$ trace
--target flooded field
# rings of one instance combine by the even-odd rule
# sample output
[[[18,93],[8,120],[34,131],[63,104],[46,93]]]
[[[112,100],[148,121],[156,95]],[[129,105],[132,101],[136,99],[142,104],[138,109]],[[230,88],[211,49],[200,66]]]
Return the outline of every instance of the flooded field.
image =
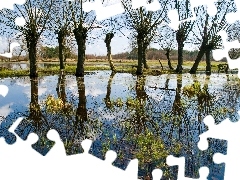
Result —
[[[0,63],[0,69],[16,70],[26,70],[30,68],[30,67],[29,63],[14,63],[10,62],[12,63]],[[58,67],[59,65],[59,63],[38,63],[37,66],[39,68],[45,68]]]
[[[224,164],[217,165],[212,162],[212,155],[217,152],[226,154],[226,141],[213,139],[209,140],[210,148],[205,151],[200,151],[197,146],[199,134],[206,132],[207,128],[202,121],[206,115],[212,115],[218,123],[229,117],[233,122],[239,119],[237,112],[240,108],[240,82],[237,75],[215,74],[208,76],[204,74],[194,75],[186,74],[178,75],[174,74],[157,76],[134,76],[130,74],[119,73],[113,74],[109,71],[97,71],[85,75],[83,79],[68,75],[46,76],[32,79],[28,77],[14,78],[0,78],[0,83],[9,86],[9,94],[4,98],[0,95],[0,136],[6,137],[8,143],[12,144],[15,140],[7,130],[17,117],[24,116],[25,120],[20,124],[16,131],[21,138],[25,139],[30,132],[36,132],[41,140],[33,147],[44,156],[53,145],[53,142],[49,141],[46,136],[49,129],[56,129],[59,133],[68,154],[82,153],[81,141],[86,138],[94,140],[90,153],[102,159],[108,149],[116,151],[119,158],[114,162],[115,166],[125,169],[130,159],[139,158],[139,179],[151,173],[154,168],[161,168],[164,172],[164,179],[177,179],[177,167],[169,167],[166,163],[166,157],[171,154],[178,157],[184,156],[186,160],[185,175],[192,178],[199,178],[198,169],[202,166],[207,166],[211,169],[208,179],[214,179],[222,180],[224,175]]]

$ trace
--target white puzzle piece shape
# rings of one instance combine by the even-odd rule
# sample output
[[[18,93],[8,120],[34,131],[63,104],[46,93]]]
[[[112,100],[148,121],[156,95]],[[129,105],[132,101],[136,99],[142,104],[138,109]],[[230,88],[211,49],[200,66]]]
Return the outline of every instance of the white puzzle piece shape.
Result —
[[[228,37],[226,31],[221,31],[218,33],[222,38],[224,49],[219,49],[213,50],[213,58],[218,61],[222,59],[222,58],[226,58],[229,66],[229,69],[234,69],[238,68],[238,76],[240,79],[240,58],[233,60],[230,58],[229,53],[230,49],[235,48],[240,48],[240,44],[237,40],[230,42],[227,41]]]
[[[217,11],[217,9],[214,3],[215,2],[218,0],[200,0],[202,1],[196,0],[190,0],[191,7],[191,11],[193,14],[194,15],[190,18],[183,20],[179,21],[179,17],[178,13],[176,9],[171,10],[168,12],[168,16],[171,22],[169,24],[169,28],[170,26],[173,30],[177,30],[180,24],[187,21],[192,21],[196,20],[196,14],[194,12],[194,8],[195,8],[202,5],[207,5],[207,13],[211,16],[212,16],[216,15]]]
[[[45,157],[42,156],[32,149],[31,145],[39,138],[34,134],[30,134],[26,142],[18,138],[16,143],[12,145],[7,145],[1,137],[0,142],[1,177],[7,177],[5,179],[71,179],[91,179],[127,179],[132,180],[137,179],[138,167],[138,159],[131,160],[125,171],[115,167],[111,164],[116,158],[116,153],[112,151],[107,151],[105,160],[101,160],[93,156],[88,153],[92,143],[90,140],[85,140],[81,143],[85,153],[68,156],[66,156],[65,150],[58,134],[54,129],[48,132],[48,138],[56,142],[54,146]],[[240,179],[238,168],[240,160],[239,155],[240,150],[238,146],[239,132],[239,123],[233,123],[228,120],[223,121],[220,125],[215,125],[212,117],[208,116],[209,122],[205,121],[210,130],[200,136],[199,149],[204,150],[208,148],[208,137],[228,140],[228,148],[227,155],[216,153],[213,158],[215,163],[226,163],[225,170],[225,180]],[[116,15],[123,13],[124,11],[120,1],[105,7],[102,5],[101,0],[96,0],[93,2],[84,2],[83,7],[84,11],[88,12],[92,10],[96,11],[98,21],[103,20]],[[182,21],[178,21],[178,15],[176,10],[169,11],[168,15],[171,20],[170,26],[177,30],[180,23],[185,21],[196,20],[196,15],[193,9],[201,5],[207,5],[207,12],[211,17],[217,13],[214,3],[218,0],[190,0],[193,17]],[[228,58],[229,68],[239,68],[239,60],[229,60],[228,51],[232,48],[240,48],[239,42],[227,42],[226,32],[220,33],[224,42],[225,50],[218,50],[214,51],[214,57],[220,60],[224,57]],[[179,165],[178,180],[192,180],[184,176],[185,170],[185,157],[177,158],[169,155],[166,162],[170,166]],[[132,7],[137,8],[143,6],[150,11],[155,11],[161,8],[160,3],[156,0],[148,4],[146,0],[132,0]],[[13,9],[13,3],[23,4],[26,0],[8,0],[0,5],[0,10],[4,8]],[[239,10],[235,13],[231,13],[227,14],[227,18],[230,23],[240,19]],[[207,167],[203,167],[199,169],[200,179],[207,179],[209,171]],[[156,168],[152,173],[154,180],[159,180],[162,176],[162,171]],[[25,23],[23,18],[17,16],[15,23],[20,26]],[[0,85],[0,88],[5,88],[5,91],[0,89],[0,93],[4,98],[8,92],[5,85]],[[13,133],[16,126],[23,119],[19,118],[9,130]],[[11,51],[7,54],[0,55],[11,58]],[[238,8],[240,8],[240,1],[234,0]],[[17,46],[17,44],[11,43],[11,49]]]
[[[185,158],[183,157],[175,157],[171,155],[168,156],[166,161],[169,166],[176,166],[177,164],[178,168],[178,180],[194,180],[191,178],[185,177]],[[206,167],[201,167],[199,170],[200,178],[197,180],[207,180],[207,178],[209,174],[209,169]]]
[[[4,97],[6,97],[7,93],[8,95],[9,88],[5,85],[0,85],[0,95]]]
[[[124,12],[124,8],[123,8],[121,3],[120,1],[114,4],[104,7],[101,0],[96,0],[93,2],[87,2],[83,3],[83,10],[87,12],[91,12],[89,11],[94,10],[96,13],[97,18],[95,18],[99,21],[104,20],[116,15],[120,14]]]
[[[240,165],[240,158],[239,154],[240,150],[240,146],[238,145],[240,136],[240,121],[236,122],[232,122],[228,119],[226,119],[220,123],[218,125],[214,124],[214,120],[212,116],[208,115],[210,116],[205,117],[204,122],[208,127],[208,131],[205,132],[200,135],[200,140],[198,144],[199,149],[202,150],[206,150],[208,147],[208,143],[207,138],[211,138],[227,140],[228,141],[227,146],[227,155],[221,155],[220,153],[216,153],[214,156],[214,162],[218,163],[225,163],[225,168],[224,179],[226,180],[235,179],[240,179],[240,173],[238,169],[239,169]],[[238,113],[239,113],[240,116],[240,110]]]
[[[235,0],[235,3],[237,7],[237,12],[229,13],[226,15],[226,20],[231,24],[238,20],[240,20],[239,16],[240,18],[240,1],[239,0]]]

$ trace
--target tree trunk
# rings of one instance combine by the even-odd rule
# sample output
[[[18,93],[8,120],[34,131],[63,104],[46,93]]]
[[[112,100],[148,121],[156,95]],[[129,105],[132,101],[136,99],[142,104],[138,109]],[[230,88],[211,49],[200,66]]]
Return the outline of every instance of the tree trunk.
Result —
[[[12,53],[10,48],[11,44],[11,42],[8,43],[9,45],[8,44],[9,48],[8,46],[9,53]],[[11,60],[11,58],[8,58],[9,63]]]
[[[64,53],[64,35],[61,30],[60,30],[58,34],[58,38],[59,48],[59,56],[60,66],[60,70],[64,70],[64,58],[65,60]]]
[[[178,73],[182,73],[183,67],[182,69],[183,59],[183,51],[184,43],[182,42],[178,42],[178,63],[177,67],[175,71]]]
[[[142,54],[143,61],[142,59],[144,67],[144,68],[149,69],[149,66],[147,65],[146,52],[148,44],[143,43],[143,51],[142,49],[143,56]]]
[[[211,50],[210,48],[207,48],[206,53],[205,51],[206,55],[206,73],[207,75],[211,75],[211,58],[210,60],[211,56],[210,58]]]
[[[104,100],[105,100],[105,104],[107,108],[110,108],[111,106],[111,102],[110,98],[111,92],[112,81],[114,77],[115,73],[116,74],[113,70],[111,74],[112,75],[110,75],[107,87],[107,91],[106,96]]]
[[[57,89],[58,98],[62,100],[64,104],[65,107],[66,103],[66,99],[67,100],[65,88],[65,77],[64,72],[61,71],[59,75],[57,86],[56,91]]]
[[[207,29],[208,30],[207,26],[208,22],[208,14],[206,17],[204,29],[202,39],[203,37],[203,41],[202,43],[197,57],[194,63],[194,64],[189,72],[191,74],[195,74],[197,70],[199,64],[202,58],[206,52],[208,45],[207,46],[208,42],[208,33]]]
[[[79,77],[83,77],[84,75],[84,70],[85,54],[85,48],[86,50],[85,46],[85,42],[83,39],[81,44],[83,45],[78,46],[78,59],[76,71],[76,76]]]
[[[169,84],[170,78],[170,74],[168,74],[166,78],[165,87],[165,89],[169,89]]]
[[[83,122],[87,120],[87,116],[86,101],[85,90],[84,77],[80,77],[78,78],[77,79],[78,93],[79,97],[79,101],[78,105],[77,114],[78,120],[82,121]]]
[[[178,75],[177,76],[177,85],[175,98],[172,109],[173,113],[175,116],[180,115],[181,115],[182,111],[181,100],[181,96],[182,80],[182,75],[180,74]]]
[[[135,86],[136,92],[136,99],[139,103],[136,107],[136,121],[135,127],[136,129],[135,134],[138,134],[143,131],[145,126],[144,125],[146,120],[145,111],[145,106],[144,106],[146,101],[148,97],[144,87],[145,85],[146,78],[143,76],[137,76],[136,87]]]
[[[168,65],[171,70],[173,70],[174,69],[171,64],[170,57],[170,49],[167,49],[166,52],[166,54],[165,54],[167,58],[168,62]]]
[[[84,81],[84,77],[77,77],[77,82],[79,99],[78,106],[76,113],[76,120],[74,126],[75,127],[79,127],[79,131],[81,136],[85,139],[87,134],[88,132],[89,134],[89,129],[87,128],[86,123],[88,120],[86,104],[85,87]]]
[[[163,72],[163,66],[159,58],[159,62],[161,66]]]
[[[20,57],[23,51],[23,49],[21,49],[18,55],[17,60],[20,61]]]
[[[74,29],[74,31],[73,31],[77,42],[78,48],[78,59],[76,71],[76,77],[83,77],[84,75],[84,70],[85,54],[86,46],[85,42],[86,44],[87,33],[87,29],[83,27],[84,26],[80,24],[78,28]]]
[[[106,37],[104,42],[106,43],[107,51],[107,55],[110,67],[112,72],[116,72],[116,70],[112,61],[111,49],[111,45],[109,44],[111,44],[111,40],[114,36],[114,34],[112,33],[108,33],[107,32]]]
[[[143,69],[142,65],[143,63],[143,38],[139,37],[137,38],[138,50],[138,64],[136,74],[138,75],[142,75],[143,73]]]
[[[41,128],[42,119],[42,115],[40,106],[38,102],[38,78],[36,77],[34,77],[30,79],[31,83],[31,97],[30,106],[29,110],[30,110],[28,119],[34,122],[34,125],[39,125],[39,123]]]
[[[38,78],[35,77],[30,79],[31,81],[31,103],[36,104],[38,104]]]
[[[176,35],[176,39],[178,44],[178,63],[177,67],[175,71],[177,72],[175,73],[182,73],[183,67],[182,69],[183,60],[183,56],[184,40],[184,36],[186,35],[182,34],[183,33],[179,30],[178,30]]]
[[[38,75],[37,68],[36,59],[37,61],[36,53],[37,53],[36,49],[37,43],[32,41],[28,43],[30,44],[29,45],[28,49],[29,53],[30,69],[30,77],[37,77]]]
[[[203,87],[203,91],[205,91],[204,102],[203,106],[205,110],[204,114],[210,114],[210,110],[212,106],[211,102],[212,98],[210,94],[208,88],[209,90],[209,85],[208,87],[209,83],[210,77],[208,74],[205,79],[204,85]]]
[[[182,101],[181,95],[182,83],[182,74],[177,74],[177,85],[175,97],[172,107],[172,111],[175,128],[177,128],[179,129],[178,133],[179,139],[181,138],[182,130],[181,126],[182,120],[183,119],[185,118],[183,116],[185,115],[186,111],[183,106],[181,101]]]
[[[204,55],[204,54],[206,51],[206,47],[207,46],[203,45],[201,46],[196,59],[192,67],[189,72],[191,74],[196,74],[196,72],[198,68],[198,66],[201,60]]]

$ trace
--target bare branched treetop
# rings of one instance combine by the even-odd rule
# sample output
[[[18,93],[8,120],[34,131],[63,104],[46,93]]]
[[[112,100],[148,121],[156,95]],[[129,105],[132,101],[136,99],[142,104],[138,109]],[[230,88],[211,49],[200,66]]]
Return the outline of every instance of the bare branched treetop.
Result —
[[[222,0],[218,2],[217,10],[217,14],[216,15],[212,17],[207,14],[206,9],[205,7],[200,7],[196,9],[197,15],[197,19],[195,24],[194,31],[192,38],[193,40],[191,43],[195,44],[200,45],[205,37],[207,37],[207,44],[211,44],[212,45],[212,49],[221,48],[222,45],[221,38],[222,37],[217,34],[222,30],[227,30],[230,26],[227,21],[226,18],[226,14],[231,11],[232,11],[231,7],[233,2],[232,1],[228,1],[228,2]]]
[[[167,15],[169,4],[171,4],[171,2],[166,0],[159,0],[161,7],[162,8],[157,11],[147,11],[144,6],[136,9],[132,9],[132,1],[126,0],[121,0],[123,6],[125,10],[125,12],[123,15],[124,20],[125,24],[124,23],[125,27],[132,31],[132,33],[136,35],[136,32],[141,33],[150,39],[152,39],[152,36],[154,36],[153,30],[154,32],[158,26],[165,21],[167,21]]]
[[[20,31],[24,34],[26,34],[30,30],[37,32],[36,36],[39,37],[44,30],[49,19],[49,15],[52,7],[53,5],[53,0],[26,0],[26,2],[22,5],[14,5],[14,10],[5,9],[1,11],[0,16],[1,14],[0,23],[4,24],[13,29]],[[24,26],[19,26],[15,24],[15,19],[18,17],[23,17],[25,21],[26,22]]]
[[[48,29],[52,30],[53,32],[57,34],[60,29],[63,29],[70,32],[72,23],[71,20],[71,16],[70,5],[68,1],[66,0],[55,0],[55,2],[50,15],[50,20],[48,25]]]
[[[34,77],[38,76],[36,63],[37,59],[36,55],[37,53],[37,44],[39,40],[41,35],[45,29],[47,24],[49,20],[50,13],[52,9],[54,1],[55,0],[26,0],[26,2],[22,5],[16,5],[14,6],[14,10],[4,9],[0,12],[0,23],[5,25],[14,30],[20,31],[24,37],[27,43],[27,47],[29,55],[30,65],[30,77]],[[18,17],[22,17],[25,21],[25,25],[24,26],[20,26],[16,24],[15,23],[15,19]]]
[[[83,25],[84,29],[85,27],[87,31],[88,31],[94,28],[94,24],[96,23],[96,15],[94,11],[86,12],[83,9],[83,3],[88,1],[86,0],[71,0],[73,1],[69,1],[70,6],[71,18],[72,23],[73,21],[74,28],[78,28],[79,24]]]

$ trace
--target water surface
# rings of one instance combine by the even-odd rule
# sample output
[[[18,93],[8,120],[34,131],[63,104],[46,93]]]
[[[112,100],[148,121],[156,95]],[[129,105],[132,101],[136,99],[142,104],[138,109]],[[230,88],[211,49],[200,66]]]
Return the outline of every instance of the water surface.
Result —
[[[8,143],[13,143],[15,139],[7,130],[17,117],[24,115],[25,119],[15,131],[21,138],[26,139],[30,131],[39,134],[40,141],[33,147],[44,156],[54,144],[46,138],[46,133],[52,128],[58,131],[68,154],[82,153],[81,140],[88,138],[94,141],[90,152],[103,160],[107,150],[111,149],[118,153],[118,159],[114,162],[115,166],[125,169],[130,159],[139,158],[139,178],[151,173],[154,168],[161,168],[165,172],[164,177],[177,178],[177,167],[168,167],[165,162],[167,155],[172,154],[177,157],[184,156],[186,160],[185,176],[198,179],[198,169],[202,166],[208,166],[210,170],[209,178],[223,179],[224,173],[224,164],[213,164],[212,157],[215,152],[226,153],[226,141],[210,139],[210,148],[206,151],[200,151],[197,146],[199,134],[206,132],[207,128],[202,121],[205,116],[212,115],[217,124],[229,117],[233,122],[239,119],[237,112],[240,108],[239,102],[240,98],[240,82],[237,75],[215,74],[208,76],[203,74],[195,75],[186,74],[180,75],[175,74],[156,76],[133,76],[132,74],[122,73],[113,74],[109,71],[98,71],[84,75],[84,79],[69,75],[46,76],[33,79],[26,77],[0,79],[0,83],[9,86],[9,94],[4,98],[0,96],[0,135],[5,137]]]

